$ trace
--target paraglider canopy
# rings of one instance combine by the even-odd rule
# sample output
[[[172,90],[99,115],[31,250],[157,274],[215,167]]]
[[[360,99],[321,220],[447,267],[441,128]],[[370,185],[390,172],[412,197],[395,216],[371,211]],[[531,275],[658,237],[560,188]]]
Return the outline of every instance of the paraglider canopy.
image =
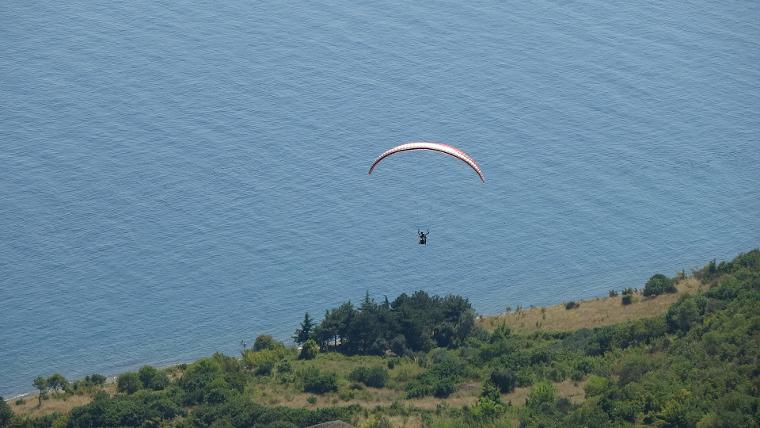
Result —
[[[373,171],[380,162],[387,157],[397,153],[408,151],[423,150],[434,151],[446,154],[462,161],[469,165],[476,173],[483,183],[484,177],[479,166],[473,158],[461,150],[452,146],[446,144],[431,142],[410,142],[392,148],[381,154],[372,164],[368,174],[372,174]]]

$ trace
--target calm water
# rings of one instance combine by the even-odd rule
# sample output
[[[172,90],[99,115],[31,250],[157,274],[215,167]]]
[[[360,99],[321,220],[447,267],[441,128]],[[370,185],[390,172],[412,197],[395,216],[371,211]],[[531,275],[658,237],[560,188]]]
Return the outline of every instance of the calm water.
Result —
[[[694,268],[713,258],[727,258],[760,245],[760,9],[758,1],[467,1],[433,1],[185,2],[168,1],[94,2],[47,2],[7,0],[0,3],[0,395],[30,390],[33,377],[58,371],[73,379],[94,372],[111,374],[149,364],[189,360],[218,351],[236,354],[240,341],[267,332],[286,340],[306,311],[320,317],[326,308],[368,293],[378,298],[421,289],[437,294],[456,293],[469,297],[479,313],[496,313],[508,306],[544,304],[605,294],[608,289],[641,285],[652,273]],[[480,162],[487,179],[483,185],[463,163],[432,153],[407,154],[388,159],[368,178],[367,169],[374,157],[390,146],[422,138],[460,146]],[[430,227],[430,246],[421,247],[414,242],[417,226]]]

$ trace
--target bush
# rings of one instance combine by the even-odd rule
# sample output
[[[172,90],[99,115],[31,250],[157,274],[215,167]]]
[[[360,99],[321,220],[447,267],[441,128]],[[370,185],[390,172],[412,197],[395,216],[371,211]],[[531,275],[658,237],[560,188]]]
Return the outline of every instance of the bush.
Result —
[[[67,379],[61,374],[55,373],[48,378],[47,381],[48,388],[55,392],[60,391],[66,391],[69,389],[70,385]]]
[[[517,377],[513,371],[509,369],[499,369],[493,371],[490,375],[490,381],[498,388],[501,393],[507,393],[512,392],[515,388],[517,384]]]
[[[677,290],[674,281],[664,275],[660,274],[655,274],[649,279],[645,285],[643,292],[644,296],[656,296],[665,293],[675,293]]]
[[[93,385],[100,386],[104,384],[105,384],[106,378],[106,377],[100,374],[93,374],[85,377],[85,382],[86,382]]]
[[[268,348],[259,351],[245,350],[243,353],[243,364],[248,369],[253,369],[255,374],[260,375],[269,375],[271,374],[276,363],[281,360],[282,356],[278,350]]]
[[[609,297],[613,298],[618,296],[619,293],[616,290],[612,289],[610,289],[608,295],[609,293]]]
[[[138,375],[143,387],[155,390],[160,390],[165,388],[168,384],[169,380],[166,374],[153,367],[146,365],[139,369]]]
[[[304,392],[308,392],[320,394],[337,391],[337,375],[334,373],[325,373],[314,367],[312,367],[305,370],[302,374],[303,385]]]
[[[633,303],[633,299],[631,294],[624,294],[622,297],[621,301],[622,305],[629,305]]]
[[[276,365],[276,369],[279,374],[287,374],[292,372],[292,366],[289,359],[283,359]]]
[[[0,427],[5,427],[9,425],[11,420],[13,416],[13,413],[10,407],[0,395]]]
[[[272,361],[264,361],[259,365],[255,368],[254,373],[259,376],[268,376],[272,374],[274,367],[274,362]]]
[[[284,344],[280,342],[275,340],[271,335],[259,335],[255,340],[253,347],[253,351],[259,351],[267,349],[271,349],[284,348]]]
[[[574,301],[570,301],[565,304],[565,308],[566,310],[570,310],[576,308],[577,308],[581,305]]]
[[[389,377],[388,372],[385,368],[379,367],[374,367],[370,368],[362,366],[352,371],[348,379],[360,382],[369,387],[380,388],[384,387]]]
[[[298,357],[298,359],[303,360],[310,360],[315,358],[319,351],[319,347],[315,340],[309,338],[303,345]]]
[[[120,392],[124,392],[128,394],[131,394],[143,388],[142,383],[138,374],[134,372],[128,372],[122,374],[118,376],[117,381],[117,390]]]
[[[536,384],[531,390],[526,402],[526,406],[530,408],[538,408],[547,405],[553,404],[556,396],[556,392],[554,386],[550,383],[546,381],[543,381]]]

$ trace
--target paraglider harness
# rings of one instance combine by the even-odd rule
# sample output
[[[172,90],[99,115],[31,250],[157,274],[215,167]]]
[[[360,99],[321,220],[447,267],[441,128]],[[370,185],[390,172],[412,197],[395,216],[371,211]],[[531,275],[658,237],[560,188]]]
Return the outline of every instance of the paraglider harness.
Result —
[[[429,230],[426,230],[426,232],[423,232],[418,229],[419,243],[421,245],[426,245],[427,237],[429,233]]]

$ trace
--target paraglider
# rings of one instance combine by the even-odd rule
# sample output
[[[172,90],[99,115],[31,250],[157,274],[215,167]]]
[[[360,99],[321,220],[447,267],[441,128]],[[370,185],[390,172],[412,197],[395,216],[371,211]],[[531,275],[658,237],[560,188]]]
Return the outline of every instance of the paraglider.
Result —
[[[439,152],[453,157],[462,161],[472,168],[483,183],[485,181],[484,176],[480,167],[473,158],[463,151],[455,147],[446,144],[431,142],[409,142],[392,148],[382,153],[371,165],[368,173],[370,176],[380,162],[390,156],[399,153],[409,151],[423,150]],[[427,241],[429,230],[422,232],[418,227],[418,241],[420,245],[427,245]]]
[[[372,164],[368,174],[372,174],[374,170],[381,161],[389,156],[406,151],[425,150],[443,153],[463,161],[473,169],[483,183],[484,177],[480,168],[476,161],[462,150],[446,144],[430,142],[410,142],[392,148],[381,154]]]
[[[423,232],[418,229],[419,243],[421,245],[426,245],[427,237],[429,233],[429,230],[425,232]]]

